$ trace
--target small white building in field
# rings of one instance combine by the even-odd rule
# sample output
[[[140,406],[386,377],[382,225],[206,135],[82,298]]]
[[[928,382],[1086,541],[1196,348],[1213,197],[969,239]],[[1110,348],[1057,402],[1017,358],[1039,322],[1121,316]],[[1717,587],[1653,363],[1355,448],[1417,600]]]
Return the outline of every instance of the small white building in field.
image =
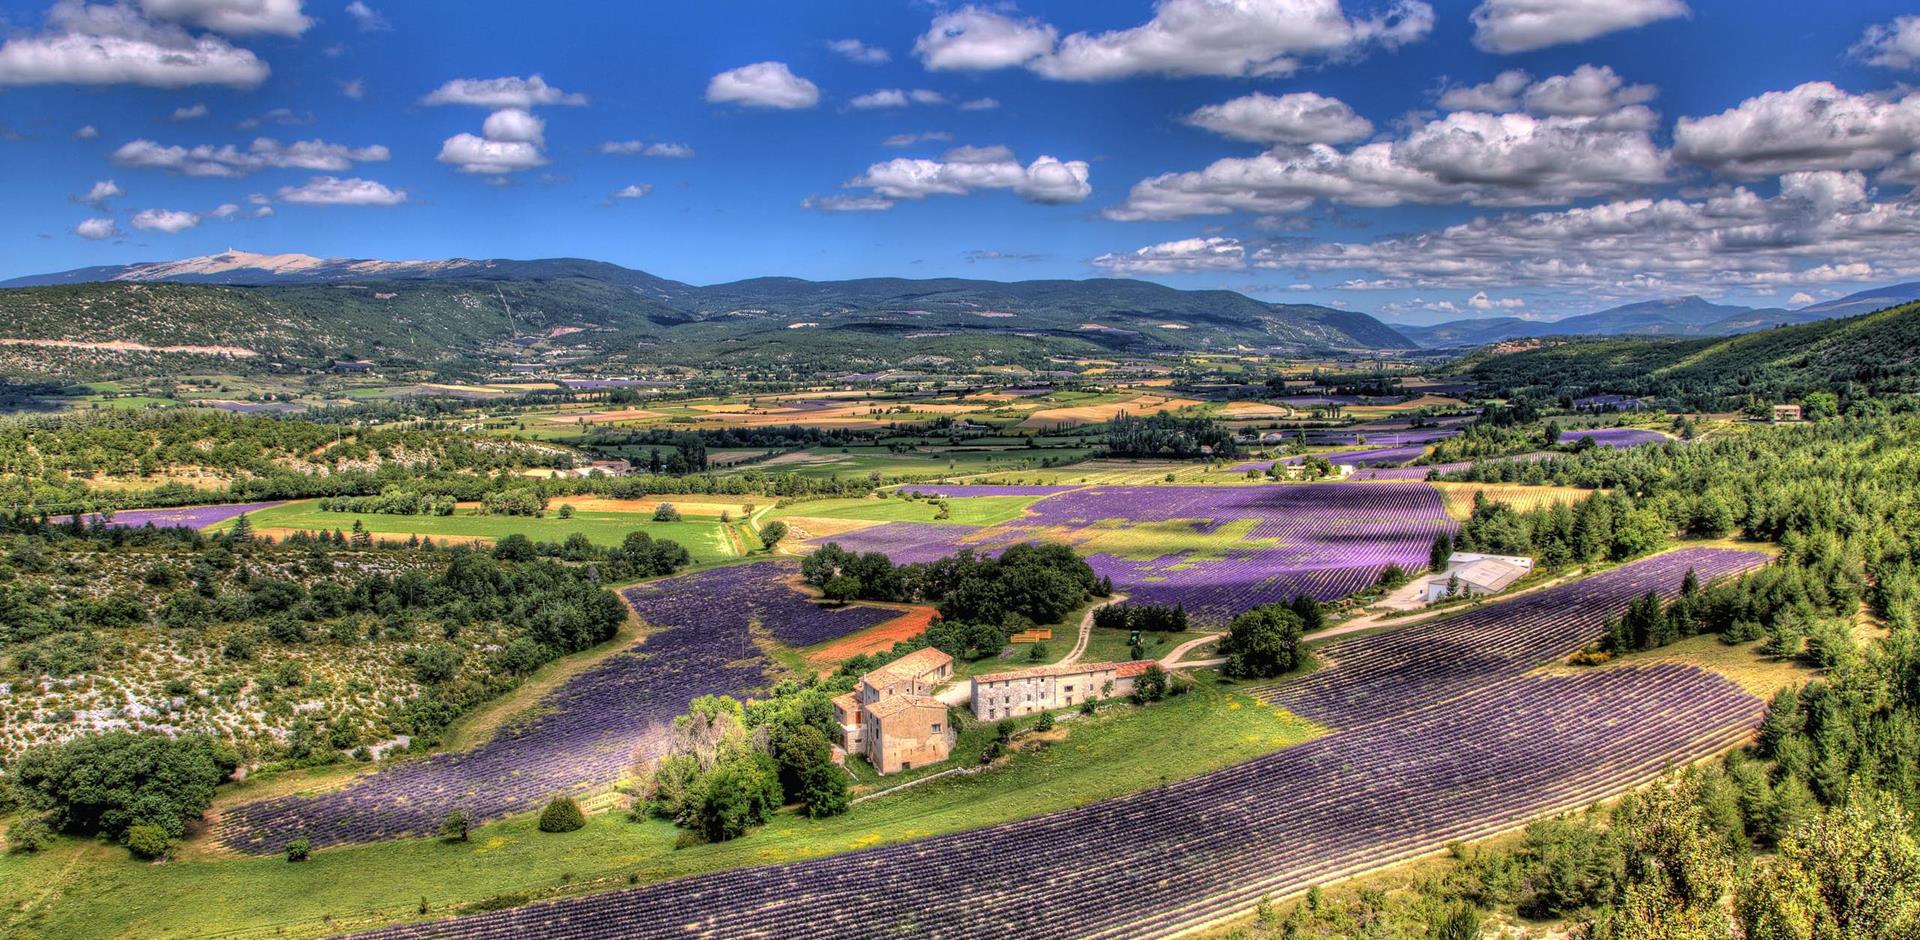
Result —
[[[1456,552],[1450,556],[1446,570],[1431,576],[1425,581],[1424,597],[1429,604],[1446,599],[1451,591],[1463,596],[1480,596],[1500,593],[1531,571],[1535,560],[1525,557]]]

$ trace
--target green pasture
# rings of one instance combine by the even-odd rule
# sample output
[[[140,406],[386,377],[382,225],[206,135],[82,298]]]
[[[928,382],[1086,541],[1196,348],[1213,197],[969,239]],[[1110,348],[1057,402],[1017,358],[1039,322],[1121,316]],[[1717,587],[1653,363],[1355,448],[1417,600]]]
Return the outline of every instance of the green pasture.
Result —
[[[663,821],[629,822],[618,811],[595,814],[585,829],[564,835],[538,832],[531,817],[481,827],[464,845],[421,839],[321,851],[301,865],[280,858],[191,860],[155,865],[133,861],[120,847],[67,838],[34,856],[0,856],[0,935],[28,938],[178,938],[207,936],[315,938],[382,923],[420,919],[423,900],[432,918],[487,904],[612,889],[717,870],[805,859],[1025,818],[1143,790],[1237,763],[1312,738],[1319,728],[1204,677],[1194,693],[1145,707],[1112,704],[1094,717],[1061,722],[1065,740],[1024,747],[994,771],[937,780],[857,806],[842,816],[812,821],[787,812],[737,841],[673,849],[679,831]],[[959,717],[964,749],[983,745],[983,731],[968,717]]]
[[[710,521],[688,519],[678,522],[653,522],[648,514],[619,512],[579,511],[570,519],[559,519],[556,502],[543,517],[474,514],[466,508],[451,516],[343,513],[323,511],[310,499],[248,514],[255,529],[350,530],[357,519],[374,537],[403,538],[414,534],[437,539],[497,539],[517,532],[539,542],[559,542],[576,532],[585,534],[594,544],[609,547],[619,545],[630,531],[641,530],[656,538],[672,539],[686,547],[699,564],[729,559],[739,554],[717,517]]]
[[[1000,524],[1019,518],[1027,507],[1041,497],[1030,496],[991,496],[945,499],[950,518],[936,519],[940,508],[933,501],[896,498],[851,498],[816,500],[795,503],[776,510],[771,514],[774,519],[794,516],[888,522],[941,522],[958,525],[984,526]]]

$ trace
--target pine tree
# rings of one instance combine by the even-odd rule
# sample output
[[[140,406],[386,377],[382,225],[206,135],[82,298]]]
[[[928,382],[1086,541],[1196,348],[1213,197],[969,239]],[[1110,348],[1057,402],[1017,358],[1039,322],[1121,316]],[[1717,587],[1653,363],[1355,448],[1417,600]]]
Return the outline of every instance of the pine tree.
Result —
[[[247,514],[243,512],[237,516],[230,532],[230,539],[235,542],[242,543],[248,543],[252,541],[254,533],[252,524]]]

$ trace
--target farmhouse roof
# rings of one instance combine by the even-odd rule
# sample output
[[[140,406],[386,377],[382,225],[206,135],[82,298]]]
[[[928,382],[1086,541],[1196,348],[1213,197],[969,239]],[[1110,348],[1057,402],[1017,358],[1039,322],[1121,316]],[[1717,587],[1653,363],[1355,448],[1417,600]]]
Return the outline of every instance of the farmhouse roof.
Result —
[[[1117,664],[1115,668],[1116,678],[1133,678],[1144,674],[1158,662],[1154,660],[1136,660]]]
[[[937,649],[929,647],[905,655],[864,675],[862,681],[878,686],[917,678],[951,663],[952,657]]]
[[[1033,667],[1025,669],[977,675],[973,678],[977,682],[991,682],[1020,679],[1047,677],[1054,677],[1115,671],[1117,664],[1109,662],[1079,662],[1068,664],[1057,664]]]
[[[886,698],[866,706],[868,713],[876,720],[881,721],[909,710],[930,708],[944,711],[945,707],[939,700],[928,696],[914,695],[900,695]]]

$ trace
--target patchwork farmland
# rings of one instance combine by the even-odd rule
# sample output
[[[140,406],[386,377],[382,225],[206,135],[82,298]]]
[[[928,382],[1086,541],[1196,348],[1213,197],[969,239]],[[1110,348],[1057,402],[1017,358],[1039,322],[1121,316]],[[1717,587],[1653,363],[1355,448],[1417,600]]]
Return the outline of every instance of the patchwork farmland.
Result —
[[[1582,584],[1550,589],[1501,616],[1464,615],[1424,628],[1347,641],[1325,651],[1330,663],[1296,693],[1274,690],[1309,716],[1343,729],[1330,736],[1175,785],[1022,822],[786,866],[747,869],[473,917],[380,930],[363,936],[380,939],[647,936],[885,936],[905,932],[963,938],[1020,935],[1068,922],[1081,937],[1146,937],[1176,934],[1264,898],[1508,827],[1540,813],[1577,806],[1658,775],[1663,767],[1711,754],[1752,731],[1763,705],[1733,683],[1691,667],[1670,665],[1569,676],[1531,677],[1527,672],[1571,646],[1590,641],[1639,593],[1677,593],[1687,569],[1709,578],[1746,571],[1766,559],[1754,552],[1684,550],[1631,564]],[[1496,654],[1459,659],[1456,647],[1431,645],[1441,635],[1467,647],[1488,644]],[[1625,700],[1662,703],[1618,720],[1605,705]],[[1327,692],[1339,688],[1368,690],[1364,705]]]

